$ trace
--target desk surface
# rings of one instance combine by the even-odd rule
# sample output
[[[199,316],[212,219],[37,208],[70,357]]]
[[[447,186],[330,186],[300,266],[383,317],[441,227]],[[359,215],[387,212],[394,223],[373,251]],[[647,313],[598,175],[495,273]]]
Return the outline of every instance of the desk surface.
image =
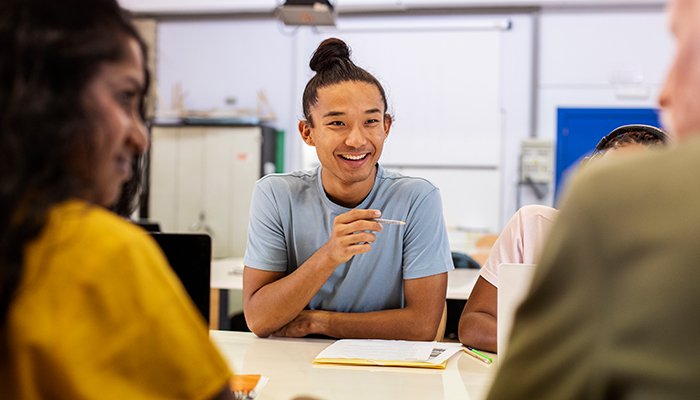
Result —
[[[212,260],[211,275],[211,287],[217,289],[242,289],[242,279],[243,267],[242,258],[227,258],[227,259]],[[479,270],[475,269],[456,269],[448,272],[448,280],[447,299],[460,299],[464,300],[468,299],[470,293],[479,276]]]
[[[271,378],[256,399],[263,400],[283,400],[302,395],[310,395],[322,400],[367,399],[392,399],[477,400],[485,398],[497,368],[497,356],[493,354],[494,364],[486,365],[461,352],[451,358],[445,370],[391,367],[313,365],[312,361],[322,350],[334,341],[323,339],[259,338],[252,333],[224,331],[210,331],[210,337],[219,348],[236,374],[259,374]]]

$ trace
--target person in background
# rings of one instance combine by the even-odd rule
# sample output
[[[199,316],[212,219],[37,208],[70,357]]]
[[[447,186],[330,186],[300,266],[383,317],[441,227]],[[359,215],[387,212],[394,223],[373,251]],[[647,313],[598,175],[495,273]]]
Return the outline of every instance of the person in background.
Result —
[[[677,43],[676,55],[660,94],[659,100],[666,128],[676,139],[675,147],[656,152],[649,152],[589,166],[577,176],[565,196],[528,294],[516,314],[506,357],[502,359],[488,399],[695,399],[700,391],[700,321],[697,317],[700,301],[698,261],[700,257],[700,107],[700,3],[696,0],[674,0],[669,3],[670,26]]]
[[[515,263],[536,264],[539,260],[549,232],[558,212],[555,208],[539,205],[527,205],[518,210],[502,231],[494,245],[464,308],[459,323],[459,338],[462,343],[468,346],[493,352],[497,352],[497,311],[498,265],[505,263]],[[642,148],[655,147],[665,144],[668,140],[666,133],[658,128],[645,125],[625,125],[614,130],[599,141],[592,155],[581,162],[579,168],[583,168],[592,160],[607,159],[636,151]]]
[[[190,399],[233,398],[228,383],[232,372],[209,339],[205,323],[154,241],[143,230],[105,209],[118,203],[132,204],[121,189],[133,175],[135,161],[148,147],[148,136],[142,114],[143,101],[148,83],[143,42],[114,0],[5,0],[0,3],[0,195],[0,384],[3,399]]]
[[[270,335],[298,337],[317,334],[338,338],[362,338],[424,340],[434,340],[445,306],[447,271],[453,268],[439,189],[422,178],[408,177],[385,170],[378,162],[392,123],[384,91],[377,79],[350,61],[350,50],[342,40],[332,38],[321,42],[309,63],[316,74],[307,84],[303,97],[304,120],[298,125],[304,143],[315,147],[321,165],[313,170],[266,176],[257,182],[252,198],[243,282],[244,312],[247,324],[257,336],[266,337]],[[379,217],[402,221],[407,225],[383,225],[372,219]]]

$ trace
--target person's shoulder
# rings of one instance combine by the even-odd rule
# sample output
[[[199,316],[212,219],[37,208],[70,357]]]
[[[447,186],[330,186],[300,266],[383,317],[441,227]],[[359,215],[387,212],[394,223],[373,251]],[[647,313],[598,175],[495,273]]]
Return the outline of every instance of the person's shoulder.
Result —
[[[95,231],[106,231],[128,235],[141,234],[145,231],[141,228],[110,211],[100,206],[78,200],[69,200],[54,207],[52,211],[52,217],[62,220],[68,223],[74,221],[79,223],[84,231],[88,232]]]
[[[544,219],[552,222],[555,220],[558,210],[548,206],[536,204],[522,206],[517,212],[522,220],[529,221],[539,219]]]
[[[585,168],[574,178],[570,188],[565,191],[562,201],[562,210],[565,205],[579,209],[594,209],[595,215],[606,216],[618,213],[627,208],[641,209],[643,203],[647,207],[655,207],[676,200],[680,192],[686,192],[686,196],[700,195],[700,178],[687,172],[700,169],[700,138],[689,140],[672,148],[653,149],[608,160],[601,160]]]
[[[67,234],[65,238],[70,239],[78,238],[82,241],[90,241],[89,249],[93,252],[101,251],[106,252],[117,250],[121,248],[141,245],[150,246],[147,233],[144,229],[100,206],[77,200],[70,200],[54,207],[51,212],[51,224]]]
[[[314,169],[310,170],[302,170],[285,173],[275,173],[266,175],[258,180],[256,184],[259,188],[273,190],[283,188],[292,189],[304,186],[312,185],[316,182],[318,175],[318,169]]]
[[[379,178],[389,185],[396,188],[429,191],[438,190],[438,187],[426,178],[406,175],[395,171],[391,171],[379,166],[378,169]]]

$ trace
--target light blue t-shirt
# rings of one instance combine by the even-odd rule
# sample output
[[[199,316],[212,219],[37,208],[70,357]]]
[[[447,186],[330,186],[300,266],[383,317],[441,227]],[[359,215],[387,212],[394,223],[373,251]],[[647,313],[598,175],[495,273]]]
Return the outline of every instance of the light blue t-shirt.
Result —
[[[344,312],[364,312],[403,308],[405,304],[403,292],[403,280],[420,278],[445,272],[454,269],[445,225],[439,188],[422,178],[410,177],[388,171],[377,165],[378,170],[371,193],[355,208],[382,210],[382,218],[405,221],[407,225],[383,225],[382,232],[375,232],[376,239],[368,253],[355,255],[348,262],[340,264],[309,303],[311,309]],[[256,269],[292,273],[328,241],[331,235],[334,217],[352,210],[332,202],[325,193],[321,179],[321,166],[313,170],[268,175],[257,181],[252,197],[247,246],[243,265]]]

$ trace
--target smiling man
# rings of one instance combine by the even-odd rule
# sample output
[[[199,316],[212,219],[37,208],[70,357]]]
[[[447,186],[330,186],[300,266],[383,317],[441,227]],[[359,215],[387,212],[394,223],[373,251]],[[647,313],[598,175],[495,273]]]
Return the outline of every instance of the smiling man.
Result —
[[[306,119],[298,124],[304,142],[316,148],[321,165],[313,170],[266,176],[257,183],[252,200],[243,282],[244,310],[247,324],[256,335],[263,337],[271,335],[296,337],[318,334],[339,338],[358,338],[434,340],[444,307],[448,272],[453,268],[439,190],[428,181],[386,171],[378,163],[392,123],[383,88],[373,76],[352,63],[347,45],[338,39],[328,39],[319,46],[310,62],[311,69],[318,73],[307,84],[302,102]],[[380,218],[404,221],[407,225],[383,225],[372,219]]]

